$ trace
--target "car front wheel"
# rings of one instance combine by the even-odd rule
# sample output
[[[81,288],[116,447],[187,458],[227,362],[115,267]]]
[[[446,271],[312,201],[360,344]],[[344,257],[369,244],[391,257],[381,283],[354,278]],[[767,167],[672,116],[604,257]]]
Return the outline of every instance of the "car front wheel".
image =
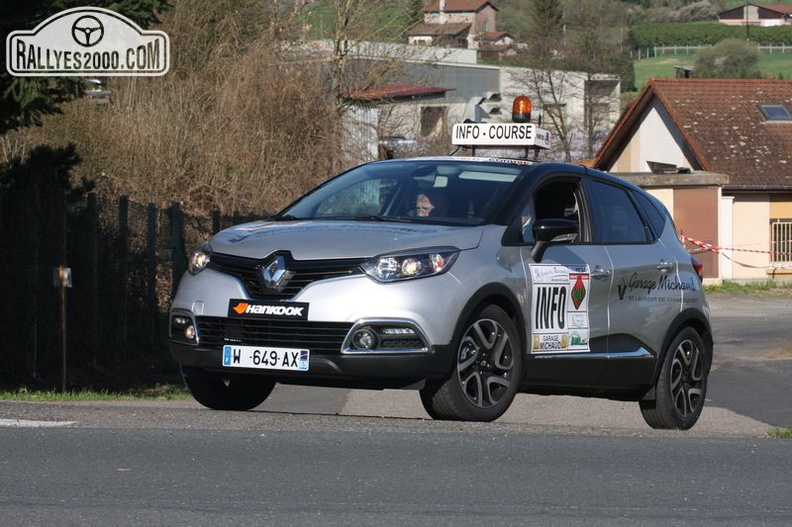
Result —
[[[686,327],[673,340],[666,351],[656,387],[655,400],[640,400],[641,412],[647,424],[656,429],[676,429],[687,430],[696,423],[702,411],[705,400],[709,367],[707,363],[708,359],[702,339],[693,328]]]
[[[182,371],[185,384],[197,402],[206,407],[216,410],[233,410],[240,411],[249,410],[258,406],[268,397],[274,388],[275,382],[259,376],[250,376],[234,375],[225,379],[205,377],[198,375],[192,375]]]
[[[504,310],[495,305],[488,305],[473,316],[463,329],[452,369],[444,381],[428,384],[420,393],[424,407],[431,417],[436,419],[474,421],[492,421],[501,416],[509,407],[517,392],[522,372],[522,360],[519,336],[514,323]]]

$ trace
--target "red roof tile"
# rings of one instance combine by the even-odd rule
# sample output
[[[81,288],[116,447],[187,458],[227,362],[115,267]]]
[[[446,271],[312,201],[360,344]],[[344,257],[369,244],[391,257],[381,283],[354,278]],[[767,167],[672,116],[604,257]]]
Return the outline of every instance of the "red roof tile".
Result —
[[[759,7],[781,13],[787,13],[792,14],[792,4],[779,4],[751,4]]]
[[[483,32],[478,35],[478,40],[483,41],[495,42],[505,38],[510,37],[509,33],[502,31],[491,31],[487,32]]]
[[[472,28],[471,24],[467,23],[435,24],[428,24],[424,23],[419,25],[408,31],[408,36],[433,36],[448,35],[453,36],[462,35],[468,32]]]
[[[659,102],[667,112],[674,126],[690,149],[693,168],[730,175],[729,187],[744,188],[792,187],[792,121],[773,122],[766,119],[759,108],[760,104],[784,104],[792,112],[792,81],[756,79],[747,80],[715,79],[666,79],[652,78],[635,102],[625,112],[599,151],[596,162],[596,167],[609,169],[622,152],[654,101]]]
[[[392,100],[410,98],[415,98],[425,96],[440,95],[453,90],[452,88],[448,88],[431,86],[409,85],[386,85],[372,88],[347,94],[347,98],[361,102],[369,102],[385,100]]]
[[[444,10],[446,12],[477,12],[488,4],[495,9],[499,9],[491,2],[486,0],[446,0]],[[429,4],[424,8],[424,12],[439,12],[440,0],[431,0]]]

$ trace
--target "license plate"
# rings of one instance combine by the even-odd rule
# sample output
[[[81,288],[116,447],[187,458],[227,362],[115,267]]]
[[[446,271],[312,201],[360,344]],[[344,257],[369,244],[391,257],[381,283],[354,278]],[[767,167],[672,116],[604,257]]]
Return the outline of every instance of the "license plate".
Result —
[[[275,370],[300,371],[308,371],[310,350],[301,349],[256,347],[252,346],[240,346],[224,345],[223,350],[223,366],[233,368],[251,368]]]

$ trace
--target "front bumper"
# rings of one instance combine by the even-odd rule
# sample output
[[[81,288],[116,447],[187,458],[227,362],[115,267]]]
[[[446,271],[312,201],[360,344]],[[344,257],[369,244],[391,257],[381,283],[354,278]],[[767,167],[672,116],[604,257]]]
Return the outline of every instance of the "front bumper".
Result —
[[[439,379],[445,376],[451,367],[454,346],[435,346],[431,352],[402,354],[379,353],[346,355],[311,352],[308,372],[289,372],[270,370],[239,368],[227,368],[222,366],[222,350],[191,345],[171,340],[169,344],[171,356],[181,365],[185,375],[222,378],[238,374],[246,374],[266,376],[284,384],[302,384],[320,386],[334,386],[352,388],[400,388],[414,385],[428,379]]]

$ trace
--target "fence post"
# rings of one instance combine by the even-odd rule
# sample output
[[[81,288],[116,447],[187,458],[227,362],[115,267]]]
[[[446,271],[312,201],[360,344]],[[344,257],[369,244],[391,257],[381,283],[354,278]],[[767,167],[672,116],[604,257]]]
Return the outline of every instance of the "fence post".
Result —
[[[149,340],[152,350],[156,341],[156,336],[158,328],[157,321],[158,310],[156,289],[157,281],[157,254],[156,235],[157,211],[155,203],[149,203],[147,209],[147,234],[146,238],[147,256],[146,260],[147,264],[147,296],[149,320]]]
[[[98,337],[98,298],[99,284],[98,245],[98,215],[97,198],[95,193],[90,193],[87,197],[87,210],[89,230],[88,235],[88,248],[89,252],[88,259],[88,268],[89,276],[87,277],[89,301],[89,324],[90,331],[89,339],[90,353],[94,365],[98,365],[98,352],[99,348]]]
[[[57,205],[60,209],[62,230],[59,234],[60,242],[59,253],[57,257],[59,263],[58,267],[59,273],[60,290],[59,299],[59,310],[61,346],[61,392],[66,393],[67,375],[67,356],[68,342],[67,338],[68,316],[66,290],[67,285],[66,276],[66,270],[68,267],[68,243],[69,221],[67,191],[65,188],[57,193]],[[71,283],[67,284],[70,288]]]
[[[212,234],[215,234],[220,231],[221,227],[221,218],[219,210],[216,209],[212,211]]]
[[[169,214],[171,222],[170,239],[170,244],[172,260],[172,279],[171,296],[174,296],[183,273],[186,267],[186,259],[184,246],[183,227],[183,218],[181,208],[179,203],[173,202],[169,210]]]
[[[121,357],[127,357],[128,307],[128,290],[127,281],[128,266],[129,226],[128,222],[129,206],[129,202],[128,197],[123,196],[119,198],[118,204],[119,208],[118,215],[119,249],[119,281],[120,317]]]

